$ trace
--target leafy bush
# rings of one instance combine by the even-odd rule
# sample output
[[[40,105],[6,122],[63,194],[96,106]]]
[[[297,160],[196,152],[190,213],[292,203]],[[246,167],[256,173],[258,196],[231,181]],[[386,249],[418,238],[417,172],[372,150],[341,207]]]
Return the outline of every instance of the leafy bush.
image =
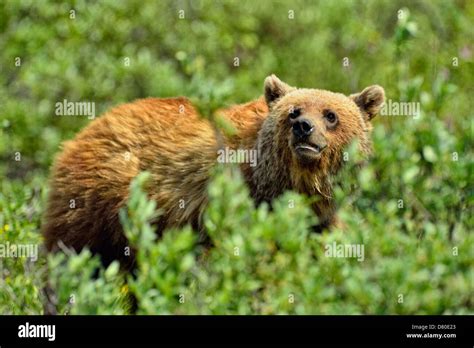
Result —
[[[118,274],[119,270],[119,265],[116,260],[105,269],[100,268],[100,261],[97,255],[94,258],[88,250],[84,250],[78,255],[71,251],[64,249],[65,253],[60,253],[49,257],[48,261],[49,275],[49,285],[53,291],[52,295],[49,299],[57,308],[58,312],[64,314],[124,314],[128,308],[126,296],[126,287],[122,276]]]
[[[449,240],[448,232],[428,224],[424,230],[400,232],[397,215],[397,206],[394,201],[378,206],[377,216],[372,216],[364,223],[364,214],[359,210],[343,210],[344,221],[351,227],[345,231],[321,234],[311,233],[311,226],[315,220],[305,198],[289,192],[274,202],[272,212],[265,204],[255,209],[238,171],[222,167],[210,188],[210,204],[205,215],[205,226],[214,244],[212,248],[204,251],[196,245],[196,234],[189,228],[167,232],[158,242],[148,221],[154,216],[155,202],[149,201],[143,188],[147,175],[137,177],[132,186],[132,192],[128,207],[121,215],[128,238],[137,249],[137,268],[135,277],[128,276],[129,291],[137,298],[138,314],[315,314],[387,314],[469,313],[471,302],[469,287],[472,275],[470,247],[474,240],[467,230],[459,227],[454,240]],[[60,299],[68,299],[71,293],[76,293],[76,304],[71,306],[71,313],[107,313],[111,311],[107,301],[113,303],[120,300],[119,287],[110,285],[107,273],[115,276],[116,264],[92,280],[93,268],[89,254],[84,251],[80,256],[70,256],[67,267],[60,267],[58,262],[51,264],[53,270],[52,279],[61,278],[65,281],[57,284],[61,290]],[[327,255],[327,246],[334,244],[364,244],[364,256],[360,258],[334,258]]]

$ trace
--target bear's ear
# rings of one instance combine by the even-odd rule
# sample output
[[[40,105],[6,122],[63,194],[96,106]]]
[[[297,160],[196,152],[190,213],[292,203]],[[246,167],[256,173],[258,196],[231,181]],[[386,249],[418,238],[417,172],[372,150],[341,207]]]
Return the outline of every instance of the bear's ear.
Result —
[[[377,85],[373,85],[365,88],[362,92],[350,95],[350,97],[357,105],[361,110],[369,122],[374,116],[375,117],[382,107],[385,100],[385,95],[384,90],[381,86]]]
[[[278,99],[282,97],[286,94],[292,89],[290,86],[283,82],[276,76],[273,74],[265,78],[264,85],[264,90],[265,98],[266,102],[269,107]]]

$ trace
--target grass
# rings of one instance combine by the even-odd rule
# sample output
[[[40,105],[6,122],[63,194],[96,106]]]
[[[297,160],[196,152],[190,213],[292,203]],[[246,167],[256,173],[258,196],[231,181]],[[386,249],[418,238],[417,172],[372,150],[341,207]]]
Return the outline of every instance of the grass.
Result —
[[[76,1],[74,7],[62,2],[8,1],[0,3],[0,106],[0,172],[2,176],[0,198],[0,245],[40,245],[38,260],[0,256],[0,314],[38,314],[43,312],[42,288],[48,280],[56,290],[59,313],[88,314],[128,313],[124,298],[131,291],[137,299],[139,314],[266,314],[285,313],[308,314],[473,314],[473,179],[472,77],[474,73],[472,41],[474,8],[472,1],[365,2],[345,1],[277,1],[182,2],[164,1],[92,2]],[[96,115],[119,103],[150,96],[189,96],[198,101],[205,116],[219,106],[248,101],[261,95],[264,77],[273,72],[292,85],[328,89],[350,94],[376,83],[384,87],[389,100],[420,103],[420,117],[378,116],[374,121],[374,156],[362,170],[342,172],[343,185],[336,194],[341,218],[349,228],[318,235],[309,232],[312,217],[305,198],[289,193],[277,201],[271,213],[265,205],[255,209],[236,170],[219,167],[209,191],[211,199],[204,222],[215,245],[204,258],[191,229],[167,232],[162,240],[156,241],[148,223],[153,209],[141,189],[147,176],[137,178],[131,200],[121,216],[128,236],[139,247],[137,276],[133,280],[117,271],[115,263],[105,271],[91,254],[46,256],[41,247],[40,224],[48,189],[47,180],[50,166],[63,141],[72,138],[89,120],[85,117],[61,117],[54,115],[55,103],[64,101],[95,101]],[[353,258],[330,258],[325,255],[326,246],[333,244],[362,244],[365,248],[364,262]]]

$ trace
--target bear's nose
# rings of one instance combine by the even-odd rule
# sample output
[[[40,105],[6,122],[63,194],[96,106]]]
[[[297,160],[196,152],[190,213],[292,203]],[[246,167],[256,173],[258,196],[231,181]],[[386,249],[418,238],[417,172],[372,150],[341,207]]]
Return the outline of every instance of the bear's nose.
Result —
[[[312,124],[309,120],[305,119],[301,119],[296,121],[293,125],[293,131],[294,135],[301,138],[309,136],[313,131],[314,128]]]

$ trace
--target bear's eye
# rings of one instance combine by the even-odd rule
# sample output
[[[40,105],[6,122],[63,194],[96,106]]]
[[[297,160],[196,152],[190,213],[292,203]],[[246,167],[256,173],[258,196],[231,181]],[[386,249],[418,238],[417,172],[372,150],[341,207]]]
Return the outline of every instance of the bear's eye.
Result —
[[[331,125],[335,125],[338,119],[337,118],[336,114],[332,111],[328,110],[324,115],[324,117],[328,122]]]
[[[301,115],[301,109],[299,109],[295,108],[295,109],[290,110],[289,117],[292,119],[294,119]]]

